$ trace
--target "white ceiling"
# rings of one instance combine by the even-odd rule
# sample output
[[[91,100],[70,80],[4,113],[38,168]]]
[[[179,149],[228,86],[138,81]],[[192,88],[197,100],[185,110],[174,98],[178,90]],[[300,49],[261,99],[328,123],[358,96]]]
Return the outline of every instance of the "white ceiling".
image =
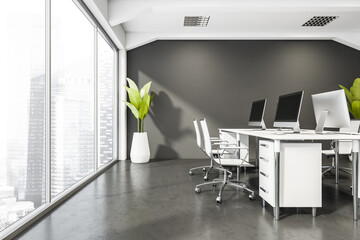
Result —
[[[125,49],[131,49],[158,39],[332,39],[360,50],[360,0],[249,0],[92,0],[105,15],[108,23],[112,28],[120,27],[124,30],[126,38]],[[324,27],[302,27],[301,25],[314,16],[338,16],[340,17]],[[208,27],[183,27],[184,16],[210,16]],[[107,9],[103,8],[106,1]]]

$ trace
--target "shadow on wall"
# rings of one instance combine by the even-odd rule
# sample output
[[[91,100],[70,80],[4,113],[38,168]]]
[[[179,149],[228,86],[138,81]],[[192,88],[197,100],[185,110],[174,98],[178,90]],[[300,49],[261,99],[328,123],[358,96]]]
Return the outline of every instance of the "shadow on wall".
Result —
[[[175,159],[179,157],[179,154],[174,150],[173,146],[173,142],[193,132],[188,128],[184,129],[180,129],[180,117],[182,113],[182,109],[175,107],[172,102],[168,94],[161,90],[157,95],[155,92],[154,102],[153,106],[149,112],[149,115],[152,119],[155,125],[159,130],[164,137],[164,144],[159,144],[155,153],[154,158],[157,159]]]

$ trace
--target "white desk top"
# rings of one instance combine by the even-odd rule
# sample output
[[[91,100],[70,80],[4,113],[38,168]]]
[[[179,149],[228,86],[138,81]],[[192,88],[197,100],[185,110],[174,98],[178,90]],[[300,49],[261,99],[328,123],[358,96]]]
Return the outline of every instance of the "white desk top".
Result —
[[[265,130],[257,129],[231,129],[221,128],[218,130],[222,131],[234,133],[251,136],[269,139],[276,140],[360,140],[360,134],[345,133],[335,132],[328,132],[324,134],[316,134],[314,130],[303,130],[299,133],[294,133],[289,130],[278,131],[277,129],[269,129]]]

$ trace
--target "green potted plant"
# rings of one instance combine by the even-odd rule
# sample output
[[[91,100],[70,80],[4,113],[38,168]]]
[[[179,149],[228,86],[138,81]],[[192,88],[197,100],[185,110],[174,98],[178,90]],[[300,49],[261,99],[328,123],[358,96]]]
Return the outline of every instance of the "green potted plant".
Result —
[[[348,101],[347,103],[349,112],[353,115],[355,119],[360,119],[360,78],[356,78],[353,83],[353,85],[349,90],[345,87],[341,85],[339,85],[345,92]]]
[[[345,87],[341,85],[339,85],[345,92],[348,101],[347,102],[349,112],[352,114],[355,119],[351,119],[351,127],[349,127],[355,131],[359,132],[360,130],[359,125],[360,127],[360,78],[356,78],[353,83],[352,87],[350,87],[350,90]],[[352,155],[348,155],[350,162],[352,158]]]
[[[135,163],[145,163],[149,161],[150,157],[150,153],[147,133],[144,130],[144,120],[148,113],[150,105],[153,99],[154,95],[150,97],[149,93],[151,82],[149,82],[142,87],[140,92],[135,82],[128,78],[127,80],[129,87],[124,85],[127,91],[129,98],[130,102],[123,101],[126,105],[131,111],[137,120],[137,132],[134,132],[133,137],[130,154],[131,161]]]

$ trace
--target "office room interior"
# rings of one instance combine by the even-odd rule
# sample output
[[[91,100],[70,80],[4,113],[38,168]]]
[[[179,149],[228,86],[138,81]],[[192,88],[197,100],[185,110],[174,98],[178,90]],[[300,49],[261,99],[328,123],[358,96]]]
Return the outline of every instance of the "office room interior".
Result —
[[[356,0],[206,0],[18,0],[3,2],[0,11],[0,77],[0,201],[0,239],[268,239],[358,239],[360,235],[359,130],[360,120],[360,1]]]

